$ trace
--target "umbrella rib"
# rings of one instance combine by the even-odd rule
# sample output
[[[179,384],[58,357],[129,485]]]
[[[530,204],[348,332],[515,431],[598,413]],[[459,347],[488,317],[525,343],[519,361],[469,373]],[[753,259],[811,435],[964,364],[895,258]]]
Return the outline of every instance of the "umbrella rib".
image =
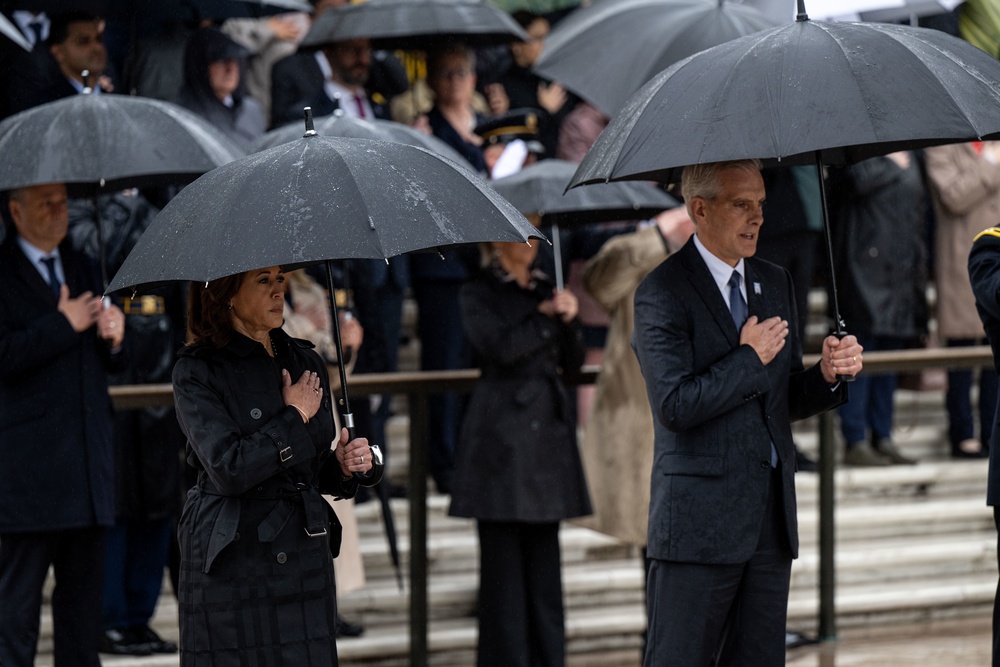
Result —
[[[338,153],[337,157],[344,165],[347,171],[352,177],[349,182],[349,186],[353,190],[359,201],[365,201],[364,194],[359,186],[352,163],[347,160]],[[375,245],[382,259],[388,259],[389,255],[386,252],[380,236],[380,228],[369,215],[369,221],[375,240]],[[348,183],[342,183],[342,185],[348,185]]]

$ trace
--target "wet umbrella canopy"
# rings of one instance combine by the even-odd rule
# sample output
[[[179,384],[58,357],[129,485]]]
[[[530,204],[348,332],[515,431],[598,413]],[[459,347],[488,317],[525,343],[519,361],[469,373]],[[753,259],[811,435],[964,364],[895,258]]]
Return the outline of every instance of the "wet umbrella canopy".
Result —
[[[367,0],[361,3],[345,5],[325,12],[319,17],[302,41],[302,47],[315,47],[333,42],[361,38],[371,38],[376,48],[400,49],[427,49],[448,40],[460,40],[469,46],[484,46],[529,40],[528,36],[520,26],[501,9],[482,0]]]
[[[541,76],[559,82],[588,101],[608,116],[614,116],[633,93],[660,71],[687,56],[730,40],[775,26],[771,20],[754,8],[720,0],[599,0],[592,5],[577,10],[553,29],[534,68]]]
[[[434,136],[424,133],[398,122],[378,119],[366,120],[349,117],[340,112],[316,119],[315,128],[319,135],[391,141],[421,147],[457,162],[462,165],[465,159],[446,143]],[[269,148],[302,138],[302,123],[294,123],[268,132],[254,145],[254,152]]]
[[[182,20],[236,18],[241,17],[258,17],[287,12],[312,12],[312,6],[305,0],[154,0],[76,0],[14,0],[13,7],[36,11],[44,11],[51,15],[69,11],[87,11],[105,18],[130,19],[137,17],[162,19],[171,18]]]
[[[741,38],[696,54],[660,73],[629,100],[581,163],[573,184],[625,179],[677,181],[684,165],[757,157],[772,165],[815,163],[818,154],[823,164],[845,164],[899,150],[1000,136],[1000,62],[964,41],[936,30],[877,23],[832,23],[804,20]]]
[[[630,219],[646,218],[678,205],[677,201],[661,189],[649,183],[627,182],[601,184],[565,191],[578,165],[567,161],[549,159],[526,167],[517,173],[492,182],[492,187],[526,215],[540,215],[543,224],[578,224]]]
[[[176,105],[151,99],[117,95],[76,95],[21,112],[0,122],[0,155],[18,157],[0,161],[0,190],[38,184],[58,182],[79,186],[75,189],[108,190],[185,182],[241,156],[242,152],[202,119]]]
[[[524,241],[539,234],[523,216],[473,172],[423,149],[406,145],[372,140],[310,136],[236,160],[201,177],[176,196],[150,225],[111,283],[108,291],[178,280],[207,281],[257,268],[276,265],[292,268],[334,259],[386,258],[411,251],[486,241]]]

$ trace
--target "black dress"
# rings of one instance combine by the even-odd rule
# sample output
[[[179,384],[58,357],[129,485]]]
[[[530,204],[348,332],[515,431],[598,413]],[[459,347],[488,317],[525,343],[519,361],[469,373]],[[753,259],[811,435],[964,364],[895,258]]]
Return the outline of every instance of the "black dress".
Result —
[[[358,488],[353,480],[345,480],[330,448],[335,435],[330,392],[324,365],[310,343],[288,337],[280,328],[271,331],[276,356],[272,359],[261,344],[237,333],[223,349],[199,345],[182,350],[173,377],[178,418],[188,441],[188,463],[199,469],[198,484],[190,490],[178,530],[181,550],[180,603],[181,666],[223,667],[229,665],[336,666],[336,594],[332,559],[340,549],[340,526],[321,493],[351,498]],[[306,370],[316,371],[322,379],[324,397],[319,412],[305,425],[295,408],[284,405],[280,391],[282,367],[296,380]]]

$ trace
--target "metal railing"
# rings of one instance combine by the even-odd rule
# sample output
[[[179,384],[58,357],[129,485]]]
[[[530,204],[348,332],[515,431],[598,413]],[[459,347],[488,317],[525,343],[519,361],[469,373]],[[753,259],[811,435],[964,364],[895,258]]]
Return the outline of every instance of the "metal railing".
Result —
[[[428,665],[427,517],[426,508],[427,481],[427,399],[429,395],[449,391],[467,392],[471,390],[479,376],[479,371],[465,370],[353,375],[348,382],[350,395],[356,397],[378,394],[407,395],[408,401],[410,452],[408,478],[410,545],[409,571],[410,581],[409,625],[410,629],[410,666]],[[819,417],[819,636],[825,640],[836,639],[835,581],[834,482],[836,451],[833,414],[828,412]],[[870,374],[918,371],[935,368],[972,368],[992,365],[993,359],[989,346],[961,348],[923,349],[865,353],[864,372]],[[109,391],[117,409],[130,409],[173,404],[172,388],[169,384],[114,386]],[[577,384],[593,384],[601,371],[599,366],[588,366],[568,381]],[[818,355],[807,355],[803,360],[807,367],[818,362]],[[337,379],[336,369],[331,369],[330,378]]]

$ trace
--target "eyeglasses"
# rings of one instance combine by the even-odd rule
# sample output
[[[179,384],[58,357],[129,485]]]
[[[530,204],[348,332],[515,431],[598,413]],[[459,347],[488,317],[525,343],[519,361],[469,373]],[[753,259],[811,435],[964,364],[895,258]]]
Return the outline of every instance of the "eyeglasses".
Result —
[[[339,45],[334,48],[340,53],[358,58],[363,56],[367,56],[371,54],[371,50],[370,46],[361,46]]]
[[[437,73],[437,78],[448,80],[448,79],[459,78],[464,78],[471,75],[473,72],[471,68],[462,68],[458,69],[449,69],[439,70]]]

